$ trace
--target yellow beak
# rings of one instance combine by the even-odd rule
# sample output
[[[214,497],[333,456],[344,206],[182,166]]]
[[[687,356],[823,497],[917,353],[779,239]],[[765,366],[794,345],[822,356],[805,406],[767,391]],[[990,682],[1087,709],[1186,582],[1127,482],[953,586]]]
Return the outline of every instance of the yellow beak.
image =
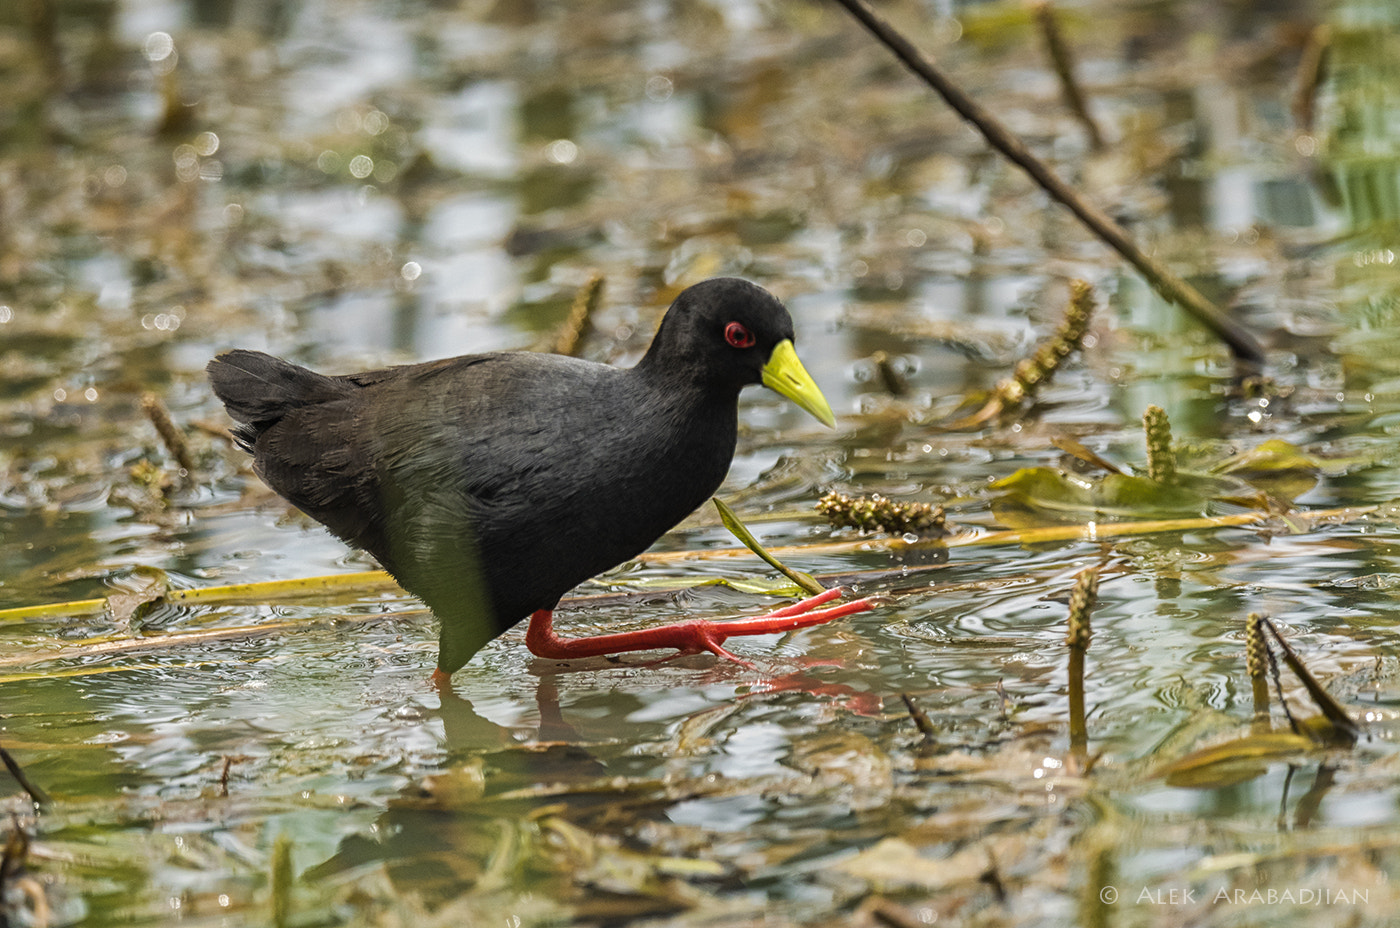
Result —
[[[785,397],[829,427],[835,428],[835,417],[825,398],[800,361],[791,340],[784,339],[776,345],[762,370],[762,384]]]

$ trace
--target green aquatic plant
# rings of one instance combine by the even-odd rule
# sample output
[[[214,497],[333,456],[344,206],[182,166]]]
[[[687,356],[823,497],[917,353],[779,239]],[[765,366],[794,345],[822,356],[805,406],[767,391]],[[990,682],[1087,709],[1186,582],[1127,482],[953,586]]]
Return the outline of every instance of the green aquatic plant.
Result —
[[[1266,512],[1290,522],[1296,518],[1290,501],[1313,486],[1320,474],[1338,472],[1366,462],[1356,459],[1330,459],[1310,454],[1285,440],[1271,439],[1242,454],[1228,444],[1191,450],[1173,442],[1168,416],[1160,407],[1150,406],[1143,416],[1148,462],[1135,474],[1126,471],[1072,440],[1057,440],[1057,446],[1104,475],[1098,477],[1045,466],[1023,468],[992,483],[992,509],[1002,523],[1023,529],[1049,522],[1085,521],[1089,522],[1205,516],[1223,504]]]

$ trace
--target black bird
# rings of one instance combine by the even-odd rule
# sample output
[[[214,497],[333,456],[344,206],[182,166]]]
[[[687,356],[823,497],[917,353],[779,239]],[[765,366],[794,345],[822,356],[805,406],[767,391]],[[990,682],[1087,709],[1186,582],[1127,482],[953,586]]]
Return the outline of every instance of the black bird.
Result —
[[[788,630],[870,608],[863,600],[816,612],[812,608],[840,595],[839,589],[755,619],[721,623],[696,620],[634,632],[567,640],[552,632],[552,610],[567,590],[641,552],[711,496],[725,477],[736,446],[738,393],[747,385],[763,383],[832,427],[835,417],[794,351],[792,322],[786,308],[765,289],[743,280],[720,277],[689,287],[670,306],[646,355],[630,370],[556,355],[522,352],[485,353],[341,376],[326,376],[260,352],[233,349],[206,366],[214,391],[238,424],[233,436],[254,457],[254,469],[271,488],[347,542],[369,551],[404,588],[420,597],[440,620],[440,650],[434,681],[444,682],[490,639],[529,614],[528,648],[540,657],[565,658],[657,648],[703,651],[738,660],[721,646],[726,637]]]

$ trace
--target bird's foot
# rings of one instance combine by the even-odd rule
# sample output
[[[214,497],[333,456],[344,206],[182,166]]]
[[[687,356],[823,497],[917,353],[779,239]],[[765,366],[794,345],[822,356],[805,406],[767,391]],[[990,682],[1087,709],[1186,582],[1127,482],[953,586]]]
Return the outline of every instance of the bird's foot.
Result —
[[[844,593],[839,587],[758,617],[731,621],[692,620],[648,629],[574,639],[561,638],[553,631],[551,610],[540,610],[532,615],[526,639],[530,651],[540,657],[551,659],[568,659],[673,647],[682,655],[709,652],[747,667],[753,666],[724,648],[723,644],[729,637],[778,633],[816,625],[873,608],[871,600],[861,599],[824,609],[816,608],[840,597]]]

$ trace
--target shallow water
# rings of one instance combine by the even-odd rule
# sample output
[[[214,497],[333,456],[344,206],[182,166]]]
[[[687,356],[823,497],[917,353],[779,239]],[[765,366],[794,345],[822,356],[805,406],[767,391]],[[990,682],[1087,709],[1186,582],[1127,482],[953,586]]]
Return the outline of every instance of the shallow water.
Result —
[[[1029,15],[1018,5],[887,6],[888,14],[1063,173],[1255,332],[1268,351],[1261,382],[1242,386],[1224,349],[1150,290],[916,83],[833,5],[748,3],[91,2],[53,5],[53,24],[0,10],[0,65],[15,93],[0,111],[0,610],[137,589],[152,568],[174,589],[349,573],[374,566],[265,492],[240,455],[207,431],[190,432],[197,469],[184,481],[139,407],[143,391],[159,393],[181,426],[224,424],[201,371],[215,351],[251,346],[335,371],[544,342],[595,271],[607,281],[587,356],[631,364],[675,291],[709,275],[740,274],[770,286],[793,310],[801,355],[842,419],[834,434],[762,390],[745,393],[739,453],[720,495],[792,565],[890,598],[877,610],[817,629],[729,642],[755,670],[701,658],[556,663],[528,658],[520,628],[491,643],[440,697],[425,683],[437,650],[432,617],[391,586],[155,608],[130,617],[75,609],[0,625],[0,743],[56,801],[40,812],[5,778],[2,804],[33,837],[27,865],[57,924],[266,924],[289,892],[291,924],[872,924],[877,917],[1013,924],[1316,924],[1387,924],[1395,908],[1397,773],[1394,619],[1397,418],[1395,12],[1387,5],[1066,4],[1061,17],[1110,147],[1096,155],[1064,108]],[[1178,442],[1220,461],[1279,438],[1322,460],[1295,489],[1299,511],[1354,509],[1328,519],[1094,536],[1083,509],[1039,519],[1084,527],[1077,540],[990,539],[1007,517],[989,483],[1025,467],[1073,464],[1052,442],[1069,435],[1126,469],[1144,462],[1141,413],[1164,406]],[[1252,704],[1242,647],[1247,613],[1264,612],[1366,732],[1356,747],[1266,759],[1255,777],[1199,790],[1166,785],[1157,765],[1248,732]],[[769,575],[704,509],[638,561],[583,587],[559,617],[573,631],[656,624],[679,612],[721,618],[764,612],[773,600],[691,580]],[[1024,416],[972,431],[948,428],[961,399],[992,386],[1056,324],[1072,276],[1094,282],[1102,304],[1087,342]],[[821,523],[811,506],[829,488],[944,503],[958,543],[889,549]],[[1090,769],[1069,744],[1064,602],[1080,570],[1102,571],[1087,686]],[[1328,65],[1309,128],[1289,109],[1307,36],[1317,22],[1331,26]],[[892,398],[873,376],[875,351],[896,358],[909,390]],[[37,923],[14,881],[0,911],[19,925]],[[901,693],[931,716],[932,738],[918,734]],[[1314,713],[1300,685],[1283,673],[1293,712]],[[295,880],[272,877],[287,852]]]

